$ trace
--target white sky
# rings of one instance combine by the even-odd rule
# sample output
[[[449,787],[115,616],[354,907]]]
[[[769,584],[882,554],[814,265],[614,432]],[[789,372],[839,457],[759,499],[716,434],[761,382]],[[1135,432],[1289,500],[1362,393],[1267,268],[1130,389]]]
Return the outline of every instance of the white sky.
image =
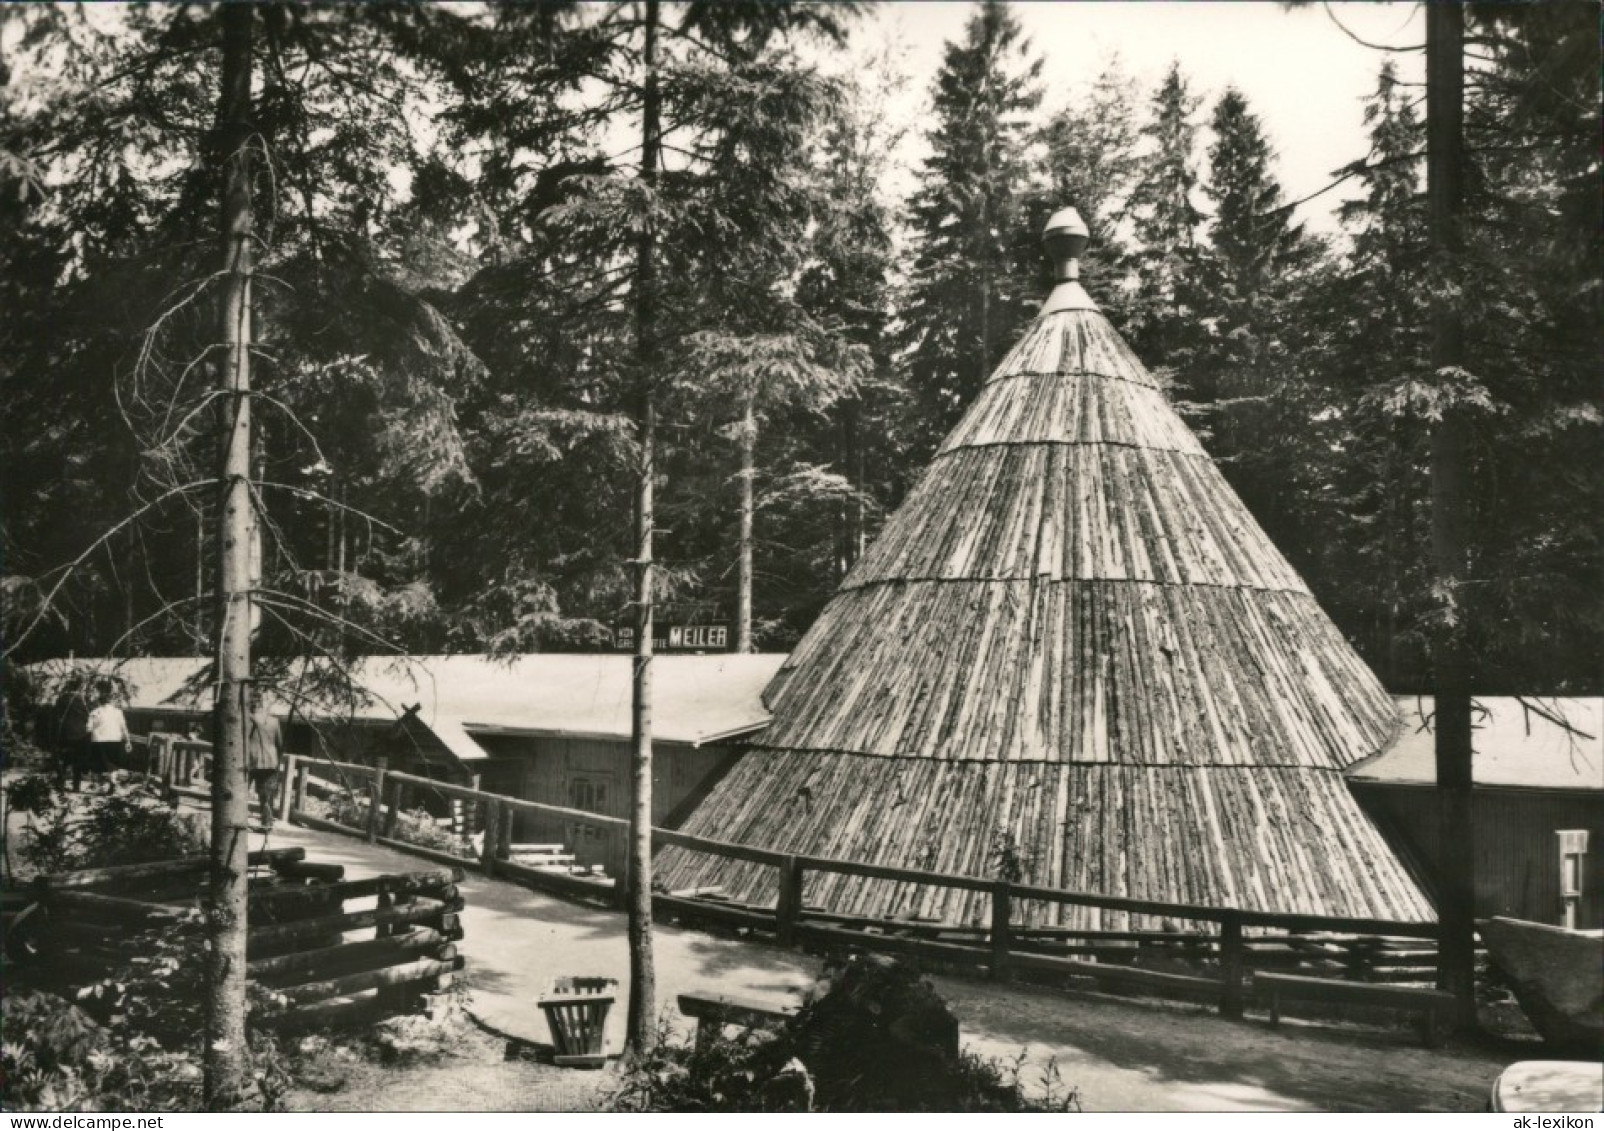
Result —
[[[1423,21],[1418,3],[1343,2],[1287,9],[1270,0],[1217,2],[1087,2],[1083,0],[1029,0],[1012,5],[1035,49],[1044,59],[1044,111],[1067,104],[1116,51],[1146,97],[1175,58],[1204,102],[1198,117],[1204,123],[1216,97],[1229,83],[1238,86],[1262,121],[1279,158],[1275,169],[1288,199],[1297,199],[1326,186],[1334,170],[1364,156],[1368,148],[1361,103],[1375,88],[1377,72],[1386,54],[1354,42],[1332,18],[1368,42],[1405,47],[1424,43]],[[910,83],[893,110],[912,126],[905,155],[911,167],[922,158],[930,91],[941,60],[943,42],[960,38],[974,4],[946,1],[885,3],[855,29],[854,44],[897,43]],[[1299,217],[1315,231],[1334,229],[1333,211],[1345,195],[1340,188],[1299,209]],[[1392,53],[1406,82],[1423,78],[1424,52]]]

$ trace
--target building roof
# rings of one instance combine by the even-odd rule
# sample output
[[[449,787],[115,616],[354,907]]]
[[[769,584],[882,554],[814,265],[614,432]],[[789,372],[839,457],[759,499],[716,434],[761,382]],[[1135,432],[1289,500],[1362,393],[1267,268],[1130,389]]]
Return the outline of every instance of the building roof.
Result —
[[[929,468],[764,692],[774,721],[691,815],[686,831],[780,851],[975,876],[995,874],[995,846],[1013,838],[1029,883],[1158,901],[1316,914],[1420,920],[1433,916],[1429,903],[1348,792],[1341,771],[1390,743],[1400,723],[1393,703],[1243,505],[1150,374],[1066,269],[1061,284],[940,447]],[[776,895],[773,870],[666,847],[658,876],[673,889],[718,885],[732,898],[765,903]],[[920,912],[907,885],[855,876],[818,876],[804,896],[835,910],[874,915]],[[1026,912],[1032,920],[1098,927],[1126,917],[1056,906]],[[948,893],[940,914],[963,921],[984,913],[985,893]]]
[[[360,659],[353,672],[353,682],[365,691],[366,701],[346,709],[313,712],[380,721],[394,720],[408,707],[418,705],[417,717],[458,757],[469,761],[487,756],[473,737],[486,734],[629,739],[632,657],[624,654],[568,654],[546,653],[499,659],[476,655]],[[759,695],[785,657],[776,654],[665,655],[654,658],[653,736],[656,742],[700,745],[742,735],[762,727],[769,719]],[[210,688],[202,684],[209,661],[197,658],[137,658],[120,661],[88,660],[75,662],[115,671],[130,684],[132,708],[209,708]],[[286,712],[293,677],[280,683],[279,712]],[[62,671],[68,661],[49,661],[36,666],[47,674]]]
[[[1604,792],[1604,698],[1477,697],[1473,710],[1473,779],[1478,786]],[[1431,786],[1436,780],[1432,697],[1397,697],[1405,723],[1398,741],[1384,752],[1353,767],[1348,773],[1350,781]]]

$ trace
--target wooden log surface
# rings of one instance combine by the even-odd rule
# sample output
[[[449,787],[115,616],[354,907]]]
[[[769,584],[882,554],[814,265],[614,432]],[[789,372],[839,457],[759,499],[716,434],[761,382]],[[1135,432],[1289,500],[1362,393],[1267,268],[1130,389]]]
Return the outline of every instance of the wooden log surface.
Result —
[[[254,979],[275,979],[308,971],[333,971],[349,963],[362,963],[365,967],[384,966],[404,958],[415,957],[447,959],[457,954],[452,944],[461,932],[446,932],[429,927],[415,926],[406,932],[386,938],[366,938],[357,942],[339,943],[333,947],[316,947],[283,955],[250,959],[249,974]]]
[[[442,868],[404,873],[393,873],[367,878],[301,887],[278,887],[253,891],[250,896],[252,907],[267,906],[279,909],[297,904],[317,904],[333,899],[352,899],[381,894],[423,893],[442,899],[454,898],[458,894],[454,886],[464,878],[465,872],[460,868]]]
[[[164,905],[129,898],[79,890],[63,890],[48,893],[44,901],[52,914],[81,915],[123,922],[155,923],[160,922],[176,922],[184,918],[182,910]]]
[[[281,1012],[250,1015],[249,1023],[283,1033],[300,1032],[310,1028],[355,1026],[413,1010],[415,1005],[421,1008],[422,998],[420,994],[415,1002],[397,1001],[371,993],[352,999],[341,998],[304,1005]]]
[[[392,988],[462,970],[466,961],[461,955],[444,960],[425,958],[395,965],[388,965],[337,977],[276,988],[292,1005],[300,1005],[335,997],[342,997],[371,990]]]
[[[1016,954],[1013,959],[1018,969],[1076,977],[1083,977],[1117,986],[1184,993],[1188,995],[1206,995],[1218,1000],[1224,984],[1216,978],[1148,970],[1114,963],[1088,962],[1047,955]]]
[[[770,932],[776,929],[775,915],[771,912],[735,907],[697,899],[692,899],[659,894],[653,897],[654,914],[672,914],[728,926],[754,928]]]
[[[286,878],[310,880],[320,882],[334,882],[342,880],[344,876],[344,865],[329,863],[293,862],[275,866],[275,872]]]
[[[106,885],[120,885],[148,878],[163,878],[179,874],[203,871],[209,867],[209,857],[198,855],[146,863],[111,866],[52,874],[36,877],[34,883],[37,890],[78,889]]]
[[[797,937],[805,943],[837,945],[894,954],[906,954],[970,966],[987,966],[992,959],[988,949],[889,934],[875,935],[805,922],[797,924]]]
[[[249,933],[249,947],[260,947],[375,927],[381,924],[414,923],[427,923],[440,929],[449,929],[459,924],[455,912],[461,908],[460,898],[449,904],[438,900],[420,899],[412,906],[368,910],[306,919],[254,928]]]
[[[471,859],[427,846],[418,845],[402,840],[381,837],[377,839],[380,845],[419,856],[427,860],[455,866],[459,869],[472,866],[476,863]]]
[[[498,878],[515,880],[533,889],[594,900],[611,900],[619,886],[615,879],[604,880],[571,875],[531,867],[512,861],[497,862],[496,869]]]

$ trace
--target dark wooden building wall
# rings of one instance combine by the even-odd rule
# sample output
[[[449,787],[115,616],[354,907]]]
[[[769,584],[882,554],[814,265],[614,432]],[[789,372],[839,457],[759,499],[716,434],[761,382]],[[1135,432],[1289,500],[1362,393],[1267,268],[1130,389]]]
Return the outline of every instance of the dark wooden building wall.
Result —
[[[492,757],[479,767],[482,789],[539,802],[627,819],[630,776],[630,748],[628,740],[483,736],[478,740]],[[727,746],[692,747],[678,744],[653,743],[653,825],[675,826],[739,754]],[[515,819],[514,838],[518,842],[562,844],[583,864],[602,865],[610,875],[621,875],[625,848],[621,835],[564,818],[522,814]]]
[[[321,755],[340,761],[371,763],[382,754],[392,769],[467,784],[477,775],[479,787],[490,792],[623,818],[627,817],[630,764],[629,740],[484,736],[476,739],[491,757],[483,761],[458,764],[442,749],[425,748],[425,738],[393,723],[343,722],[311,724],[296,720],[285,727],[286,750],[292,753]],[[739,748],[658,743],[654,744],[653,825],[675,827],[739,756]],[[568,819],[520,814],[514,824],[516,842],[563,844],[583,863],[603,866],[610,875],[622,874],[625,847],[620,835]],[[200,738],[209,739],[210,714],[182,710],[130,709],[130,728],[139,735],[157,731],[181,733],[196,727]],[[408,801],[440,817],[450,811],[449,800],[417,794]]]
[[[1588,852],[1584,861],[1577,925],[1590,930],[1604,926],[1604,792],[1478,788],[1473,803],[1477,913],[1481,916],[1501,915],[1558,925],[1562,919],[1558,830],[1588,830]],[[1350,784],[1361,805],[1429,889],[1433,880],[1426,870],[1438,859],[1439,838],[1434,788],[1422,785],[1354,782]]]

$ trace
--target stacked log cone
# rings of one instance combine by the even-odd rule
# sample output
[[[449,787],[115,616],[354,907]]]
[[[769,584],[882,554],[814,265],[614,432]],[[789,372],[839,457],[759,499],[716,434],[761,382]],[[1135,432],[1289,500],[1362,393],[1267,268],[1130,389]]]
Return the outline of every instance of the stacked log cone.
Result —
[[[997,846],[1007,844],[1026,884],[1147,900],[1275,912],[1425,922],[1434,917],[1431,905],[1349,793],[1341,771],[1388,746],[1400,726],[1394,704],[1226,482],[1161,388],[1078,284],[1069,262],[1055,291],[766,691],[773,722],[688,819],[684,832],[776,851],[972,876],[998,875]],[[985,894],[839,874],[809,873],[804,900],[837,913],[979,923],[987,913]],[[716,888],[734,902],[773,903],[779,891],[775,868],[669,846],[658,855],[657,875],[669,889]],[[1118,930],[1140,923],[1124,912],[1024,901],[1014,911],[1021,923]]]

